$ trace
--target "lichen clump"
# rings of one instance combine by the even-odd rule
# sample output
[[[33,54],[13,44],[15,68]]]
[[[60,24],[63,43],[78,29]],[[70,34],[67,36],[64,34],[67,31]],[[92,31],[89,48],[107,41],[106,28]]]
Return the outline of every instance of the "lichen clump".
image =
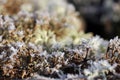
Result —
[[[45,79],[43,80],[52,79],[58,79],[63,80],[68,79],[77,80],[81,79],[85,80],[104,79],[119,79],[120,72],[119,68],[120,60],[119,62],[119,57],[120,53],[119,48],[120,41],[118,37],[117,37],[109,42],[103,39],[98,36],[92,37],[92,33],[84,33],[84,22],[78,13],[77,13],[72,5],[63,0],[57,0],[59,1],[54,0],[48,1],[50,0],[45,0],[41,2],[41,0],[31,0],[19,1],[21,2],[14,0],[6,0],[3,2],[1,2],[0,7],[0,14],[1,12],[0,19],[0,79],[4,80],[11,79],[24,79],[28,80]],[[17,6],[15,7],[12,6],[13,3],[17,3],[13,5]]]

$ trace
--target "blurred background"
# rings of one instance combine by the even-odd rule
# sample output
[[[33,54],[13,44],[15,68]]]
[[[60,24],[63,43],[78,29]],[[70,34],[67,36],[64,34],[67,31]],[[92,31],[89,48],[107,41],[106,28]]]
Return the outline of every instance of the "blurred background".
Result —
[[[84,31],[89,32],[93,32],[95,36],[96,35],[99,35],[104,38],[107,39],[108,39],[112,38],[116,36],[120,36],[120,0],[68,0],[68,2],[74,5],[76,10],[81,13],[79,14],[82,15],[82,16],[84,20],[86,25],[86,30]]]
[[[120,0],[67,0],[67,2],[73,5],[74,5],[76,11],[80,14],[79,19],[80,19],[83,24],[84,22],[85,27],[85,31],[86,33],[91,32],[95,35],[99,35],[105,39],[110,39],[116,36],[120,36]],[[39,10],[43,12],[44,12],[46,9],[49,14],[54,13],[58,15],[60,14],[65,15],[62,17],[71,16],[71,14],[69,15],[67,15],[72,12],[75,13],[74,8],[69,6],[66,2],[66,0],[33,0],[0,0],[0,12],[2,12],[3,13],[6,8],[7,14],[8,13],[13,14],[13,13],[17,15],[17,12],[19,15],[19,12],[28,10],[29,13],[29,11],[33,13],[34,13]],[[21,1],[28,4],[23,4],[21,8]],[[76,24],[76,20],[75,22],[76,26],[79,23]],[[71,21],[70,19],[67,21]],[[3,6],[3,7],[1,6],[2,4]],[[73,22],[74,24],[74,21],[72,21]],[[5,8],[3,8],[4,6]],[[66,14],[67,12],[68,14]],[[83,22],[82,20],[83,18]],[[19,9],[20,8],[22,9]]]

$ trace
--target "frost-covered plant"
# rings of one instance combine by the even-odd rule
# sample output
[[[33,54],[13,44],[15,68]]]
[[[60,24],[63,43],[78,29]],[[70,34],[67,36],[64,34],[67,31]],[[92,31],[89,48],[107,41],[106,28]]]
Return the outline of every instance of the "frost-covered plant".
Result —
[[[109,64],[107,60],[101,60],[99,61],[92,61],[88,62],[90,63],[90,66],[86,69],[84,69],[84,74],[86,75],[88,80],[94,80],[95,78],[98,79],[96,78],[100,79],[104,79],[107,80],[106,76],[109,72],[110,70],[112,72],[115,68],[117,65],[116,64],[112,65],[110,65],[110,62]]]
[[[118,64],[116,68],[115,69],[113,74],[119,77],[120,75],[120,68],[119,70],[120,64],[120,39],[118,37],[114,37],[116,38],[110,40],[107,50],[106,55],[106,57],[104,58],[108,59],[111,64],[117,63]]]
[[[79,19],[78,20],[78,15],[75,11],[73,7],[63,0],[51,0],[55,2],[52,3],[48,0],[44,0],[44,4],[39,6],[41,0],[26,0],[22,2],[20,0],[20,3],[15,1],[16,0],[9,0],[0,4],[0,6],[2,5],[1,9],[0,7],[0,13],[4,14],[0,16],[0,79],[26,79],[30,80],[37,79],[66,80],[71,79],[75,80],[84,79],[84,80],[89,79],[87,80],[96,79],[120,79],[119,75],[120,71],[119,67],[120,63],[119,56],[120,58],[119,44],[120,46],[120,39],[117,37],[109,42],[97,36],[91,38],[92,34],[85,34]],[[18,6],[14,8],[11,6],[14,2],[16,2],[15,6]],[[37,2],[39,3],[37,5],[36,2]],[[30,6],[32,6],[31,10]],[[34,5],[35,2],[36,5]],[[32,3],[30,2],[33,1]]]
[[[6,77],[13,79],[26,78],[35,78],[38,76],[35,75],[40,75],[39,77],[39,79],[41,75],[45,77],[41,77],[42,78],[48,77],[58,79],[89,79],[87,80],[94,79],[111,79],[111,75],[113,79],[115,76],[117,80],[118,79],[119,73],[117,70],[119,66],[119,63],[117,62],[113,62],[105,57],[104,57],[106,54],[100,56],[99,58],[95,57],[96,55],[91,52],[94,52],[94,48],[93,50],[89,43],[85,43],[83,40],[83,42],[77,45],[72,45],[60,48],[59,47],[56,49],[52,47],[48,50],[45,49],[44,46],[40,45],[37,46],[33,43],[16,42],[6,43],[1,43],[0,52],[0,70],[2,75],[1,78]],[[91,58],[90,54],[94,55]],[[69,75],[74,75],[70,77]],[[88,40],[91,41],[92,41],[92,39]]]
[[[27,43],[30,41],[31,42],[38,44],[50,44],[59,43],[65,45],[67,44],[65,43],[72,43],[76,44],[78,43],[80,38],[88,38],[92,36],[92,34],[85,34],[83,29],[84,23],[82,19],[79,19],[78,14],[75,10],[73,6],[69,4],[65,1],[61,0],[57,1],[54,0],[50,1],[47,0],[43,1],[46,8],[45,7],[39,7],[41,6],[42,6],[42,4],[41,1],[33,0],[27,1],[27,0],[22,2],[19,0],[18,2],[14,0],[8,0],[2,5],[4,6],[3,10],[6,10],[5,13],[1,13],[5,16],[2,16],[1,21],[2,19],[4,23],[4,26],[8,27],[9,30],[11,30],[10,32],[6,31],[2,30],[0,30],[5,32],[4,35],[6,37],[8,33],[11,39],[16,41],[17,40],[23,41]],[[28,5],[34,6],[32,7],[30,11],[26,9],[25,11],[23,8]],[[14,5],[17,6],[15,9],[11,6],[13,3],[17,3]],[[4,19],[6,20],[4,22],[3,18]],[[18,37],[21,37],[19,40]],[[54,1],[53,2],[53,3],[50,2]],[[40,6],[38,4],[40,4],[41,4]],[[59,10],[60,8],[60,12]],[[61,11],[62,9],[62,13]],[[35,4],[37,5],[34,5]]]
[[[116,38],[110,40],[109,44],[107,49],[106,58],[111,59],[112,62],[116,62],[119,63],[120,55],[120,39],[118,37],[114,37]]]

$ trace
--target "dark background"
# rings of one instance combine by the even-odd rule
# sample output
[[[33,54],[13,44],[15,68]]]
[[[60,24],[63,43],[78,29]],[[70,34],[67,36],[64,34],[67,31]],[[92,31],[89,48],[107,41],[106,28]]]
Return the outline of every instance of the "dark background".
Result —
[[[108,39],[112,38],[116,36],[120,36],[120,0],[68,0],[68,2],[73,4],[74,5],[76,10],[79,12],[80,12],[81,15],[85,21],[86,25],[86,32],[93,32],[95,36],[96,35],[99,35],[104,38],[107,39]]]

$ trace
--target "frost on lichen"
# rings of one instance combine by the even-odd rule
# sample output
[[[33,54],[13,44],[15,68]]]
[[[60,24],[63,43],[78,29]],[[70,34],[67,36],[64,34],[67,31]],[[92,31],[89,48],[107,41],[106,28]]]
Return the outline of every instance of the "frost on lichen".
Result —
[[[92,33],[84,33],[84,22],[79,16],[72,5],[68,4],[66,1],[62,0],[26,0],[21,2],[20,0],[16,1],[17,0],[7,0],[0,2],[0,14],[1,12],[0,19],[0,79],[4,80],[11,79],[22,79],[31,80],[42,79],[46,80],[49,79],[54,80],[58,79],[59,80],[70,80],[68,79],[77,80],[81,79],[85,80],[108,79],[108,80],[113,79],[120,79],[120,68],[119,70],[120,61],[119,56],[120,58],[120,52],[119,48],[120,44],[120,39],[117,37],[113,39],[112,38],[109,42],[103,39],[98,36],[92,37]],[[13,6],[13,3],[17,3]]]

